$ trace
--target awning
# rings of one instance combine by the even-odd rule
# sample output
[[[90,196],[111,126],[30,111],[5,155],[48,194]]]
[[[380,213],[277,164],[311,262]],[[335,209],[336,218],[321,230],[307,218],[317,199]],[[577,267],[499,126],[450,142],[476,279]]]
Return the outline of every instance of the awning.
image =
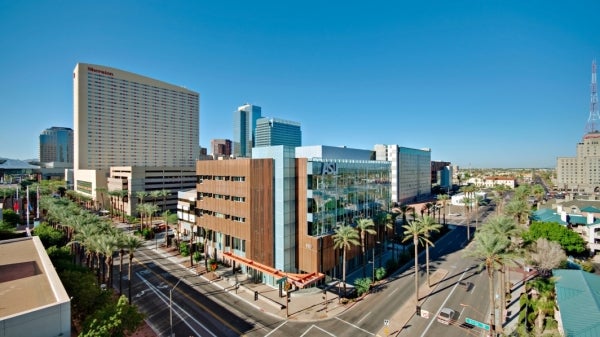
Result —
[[[294,285],[299,288],[303,288],[325,277],[325,275],[321,273],[316,272],[303,274],[287,273],[269,266],[253,261],[253,260],[238,256],[230,252],[223,252],[224,256],[240,263],[248,267],[261,271],[261,272],[272,276],[277,279],[281,279],[287,276],[287,280]]]

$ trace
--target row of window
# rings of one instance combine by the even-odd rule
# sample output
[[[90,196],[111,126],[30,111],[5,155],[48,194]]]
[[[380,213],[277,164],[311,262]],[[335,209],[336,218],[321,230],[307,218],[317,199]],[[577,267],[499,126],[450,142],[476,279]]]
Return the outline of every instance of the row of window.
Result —
[[[244,182],[246,177],[242,176],[227,176],[199,175],[198,178],[198,183],[203,183],[204,180],[227,181]]]
[[[235,202],[245,202],[246,198],[244,197],[219,194],[215,194],[206,192],[200,192],[199,191],[197,199],[201,201],[205,198],[213,198],[223,200],[231,200]]]
[[[222,213],[214,211],[202,209],[197,209],[197,215],[200,217],[208,216],[212,216],[216,218],[218,218],[244,223],[246,222],[246,218]]]

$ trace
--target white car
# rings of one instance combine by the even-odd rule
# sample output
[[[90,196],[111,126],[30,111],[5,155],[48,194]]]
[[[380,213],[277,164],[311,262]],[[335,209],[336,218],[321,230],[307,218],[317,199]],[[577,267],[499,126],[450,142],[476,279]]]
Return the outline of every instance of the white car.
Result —
[[[449,326],[454,319],[456,313],[453,309],[447,308],[446,307],[442,309],[441,310],[437,317],[437,321],[441,323]]]

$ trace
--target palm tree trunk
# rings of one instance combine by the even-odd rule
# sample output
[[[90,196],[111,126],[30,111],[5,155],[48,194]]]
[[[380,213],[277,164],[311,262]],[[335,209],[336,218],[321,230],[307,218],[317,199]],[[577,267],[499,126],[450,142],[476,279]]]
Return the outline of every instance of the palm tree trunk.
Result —
[[[490,313],[490,334],[491,336],[495,336],[495,312],[494,279],[494,271],[492,266],[486,266],[487,271],[488,275],[489,291],[489,299],[491,308]]]
[[[122,295],[122,287],[123,269],[123,259],[124,251],[122,248],[120,251],[120,256],[119,275],[119,295]]]
[[[128,275],[128,289],[129,301],[130,305],[132,303],[131,288],[132,270],[132,265],[133,255],[131,252],[129,255]]]
[[[414,257],[415,277],[415,305],[418,306],[419,300],[418,275],[419,272],[418,267],[418,240],[416,234],[415,234],[413,238],[414,252]]]
[[[346,250],[344,247],[343,252],[343,262],[342,269],[343,267],[342,273],[343,273],[342,277],[344,285],[344,297],[346,297]]]
[[[429,264],[429,244],[426,244],[426,267],[427,281],[428,287],[431,287],[430,282]]]

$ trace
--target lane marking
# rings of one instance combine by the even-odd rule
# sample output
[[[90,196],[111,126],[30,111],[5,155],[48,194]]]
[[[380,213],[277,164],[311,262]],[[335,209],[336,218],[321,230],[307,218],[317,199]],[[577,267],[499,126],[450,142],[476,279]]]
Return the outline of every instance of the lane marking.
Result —
[[[393,295],[399,288],[397,286],[391,293],[386,296],[389,297]]]
[[[195,334],[200,336],[201,334],[188,323],[188,320],[183,317],[177,309],[182,312],[182,313],[201,327],[212,336],[217,337],[215,334],[200,322],[197,320],[185,310],[172,300],[172,304],[175,309],[171,308],[184,324],[190,328]],[[159,299],[168,306],[169,304],[168,298],[147,280],[142,276],[138,274],[138,276]]]
[[[322,331],[323,332],[331,336],[335,337],[337,336],[333,334],[313,324],[299,337],[301,337],[305,336],[312,328],[315,328]]]
[[[360,320],[356,322],[356,324],[360,324],[363,320],[371,314],[371,311],[370,311],[365,315],[360,319]]]
[[[372,336],[374,336],[377,334],[372,333],[357,326],[356,325],[341,319],[339,317],[335,317],[336,319],[349,325],[355,328]]]
[[[278,326],[274,329],[269,332],[269,333],[265,335],[265,337],[269,336],[281,327],[287,323],[287,321],[284,321],[283,323]]]

